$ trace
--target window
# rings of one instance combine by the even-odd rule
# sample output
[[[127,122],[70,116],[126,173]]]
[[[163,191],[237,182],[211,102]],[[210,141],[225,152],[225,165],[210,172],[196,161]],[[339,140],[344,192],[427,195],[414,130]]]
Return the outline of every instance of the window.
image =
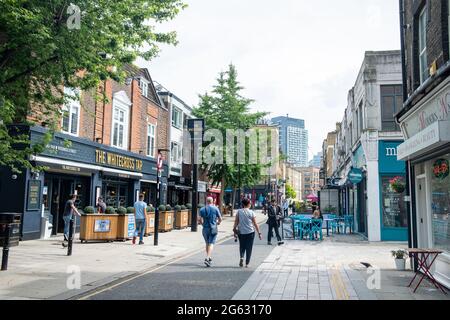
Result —
[[[64,88],[65,97],[67,101],[62,108],[62,115],[61,132],[67,133],[71,135],[78,136],[79,132],[80,105],[79,97],[80,93],[79,90],[75,89],[68,88]]]
[[[427,13],[427,7],[425,7],[421,13],[419,17],[419,57],[420,79],[421,84],[427,80],[429,76],[429,73],[427,59],[427,44],[426,46],[427,38],[427,34],[426,36],[428,20]]]
[[[381,95],[381,109],[382,131],[400,131],[400,128],[396,122],[395,123],[394,115],[402,109],[403,102],[402,85],[386,85],[380,87]]]
[[[449,173],[450,153],[431,162],[432,165],[431,170],[431,218],[433,237],[433,248],[441,250],[450,251],[450,177]]]
[[[175,107],[173,107],[172,110],[172,126],[173,126],[180,129],[182,128],[183,120],[183,114],[181,110]]]
[[[398,193],[392,190],[390,182],[395,176],[390,176],[388,177],[382,177],[382,199],[383,221],[383,226],[386,228],[407,228],[407,214],[406,205],[404,201],[405,192],[401,193]],[[403,180],[405,180],[405,176],[402,175]]]
[[[124,149],[128,149],[128,117],[129,107],[116,99],[113,99],[113,110],[112,133],[112,145],[119,148]]]
[[[140,87],[142,91],[142,95],[146,97],[148,97],[148,84],[145,80],[141,79],[139,81],[139,87]]]
[[[148,126],[147,145],[147,156],[154,158],[155,156],[155,125],[149,124]]]
[[[182,150],[179,144],[175,142],[172,142],[171,145],[171,161],[175,163],[181,163],[182,155]]]
[[[361,102],[358,108],[357,117],[358,115],[358,138],[362,136],[361,135],[363,130],[363,106],[362,102]]]

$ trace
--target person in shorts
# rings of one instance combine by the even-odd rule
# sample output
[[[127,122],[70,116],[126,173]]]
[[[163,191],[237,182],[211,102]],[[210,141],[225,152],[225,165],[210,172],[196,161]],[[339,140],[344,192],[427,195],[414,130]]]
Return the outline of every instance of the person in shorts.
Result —
[[[213,204],[214,201],[212,197],[208,197],[206,201],[206,206],[200,210],[199,224],[203,225],[203,229],[202,233],[205,241],[206,249],[206,257],[204,263],[207,267],[211,267],[212,263],[212,253],[217,237],[217,226],[222,222],[222,218],[219,209],[215,206]]]

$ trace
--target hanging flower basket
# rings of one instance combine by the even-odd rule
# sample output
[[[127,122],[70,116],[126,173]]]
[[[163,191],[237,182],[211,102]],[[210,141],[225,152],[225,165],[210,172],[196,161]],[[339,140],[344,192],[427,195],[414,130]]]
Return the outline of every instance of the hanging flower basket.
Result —
[[[405,191],[406,187],[406,185],[402,177],[396,177],[390,180],[390,186],[393,191],[397,193],[402,193]]]

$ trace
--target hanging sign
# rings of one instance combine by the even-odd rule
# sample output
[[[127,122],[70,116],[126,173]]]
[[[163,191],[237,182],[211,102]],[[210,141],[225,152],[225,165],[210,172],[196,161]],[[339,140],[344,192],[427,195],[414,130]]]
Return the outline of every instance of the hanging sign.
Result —
[[[435,177],[442,180],[449,176],[449,161],[445,159],[440,159],[436,161],[433,166],[433,172]]]
[[[360,183],[363,179],[363,173],[361,169],[354,168],[349,172],[348,176],[348,180],[353,184],[357,184]]]

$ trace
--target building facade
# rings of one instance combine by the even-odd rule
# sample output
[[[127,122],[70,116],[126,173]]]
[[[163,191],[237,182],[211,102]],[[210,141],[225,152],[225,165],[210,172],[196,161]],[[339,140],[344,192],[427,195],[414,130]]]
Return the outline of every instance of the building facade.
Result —
[[[271,122],[279,127],[280,145],[281,151],[287,158],[287,162],[291,165],[298,167],[308,167],[308,132],[305,128],[305,121],[300,119],[296,119],[288,117],[276,117],[271,120]]]
[[[402,72],[400,51],[383,51],[379,52],[366,52],[364,60],[354,86],[348,93],[348,105],[341,122],[337,124],[336,129],[327,139],[326,174],[333,172],[326,187],[337,190],[338,207],[337,211],[341,214],[349,214],[354,216],[355,230],[364,235],[371,241],[407,241],[407,207],[404,200],[405,192],[397,192],[393,189],[391,181],[396,178],[404,181],[406,177],[405,172],[405,162],[397,160],[396,151],[397,146],[403,142],[403,136],[399,127],[395,122],[394,114],[401,109],[402,91]],[[328,140],[334,140],[334,147],[330,146]]]
[[[320,152],[315,155],[314,155],[312,160],[309,162],[309,166],[312,167],[320,168],[321,166],[323,155],[323,154],[324,153]]]
[[[147,203],[154,203],[156,196],[156,144],[167,144],[167,127],[165,122],[160,120],[166,118],[168,110],[160,103],[148,70],[127,66],[126,71],[129,77],[126,84],[120,84],[108,78],[98,89],[85,92],[70,88],[64,88],[65,93],[71,98],[62,108],[59,131],[41,153],[33,156],[31,162],[37,166],[43,166],[46,170],[39,172],[25,170],[20,174],[14,174],[7,168],[0,168],[0,199],[3,211],[22,213],[22,240],[37,239],[43,235],[43,220],[47,218],[53,227],[52,234],[62,233],[64,225],[63,218],[64,205],[71,194],[78,194],[76,205],[81,211],[88,206],[95,206],[99,197],[103,197],[107,205],[114,208],[132,206],[140,193],[145,193]],[[32,144],[40,142],[47,131],[44,125],[32,127],[23,125],[13,128],[29,136]],[[162,185],[166,185],[168,169],[167,162],[163,168]],[[40,109],[30,106],[30,119],[35,118]],[[165,199],[163,190],[161,199],[163,204]],[[9,201],[12,199],[21,199],[24,201]]]
[[[313,197],[317,197],[320,190],[320,178],[319,180],[320,172],[320,168],[314,167],[309,167],[305,168],[298,168],[298,170],[301,174],[301,200],[307,201]]]
[[[406,141],[398,147],[398,159],[408,161],[410,207],[409,218],[410,222],[409,235],[410,247],[433,248],[444,252],[438,257],[431,271],[437,280],[448,288],[450,287],[450,178],[449,174],[450,152],[450,67],[449,29],[450,9],[449,1],[445,1],[401,1],[402,31],[402,46],[405,64],[404,71],[404,102],[402,110],[396,116]]]

